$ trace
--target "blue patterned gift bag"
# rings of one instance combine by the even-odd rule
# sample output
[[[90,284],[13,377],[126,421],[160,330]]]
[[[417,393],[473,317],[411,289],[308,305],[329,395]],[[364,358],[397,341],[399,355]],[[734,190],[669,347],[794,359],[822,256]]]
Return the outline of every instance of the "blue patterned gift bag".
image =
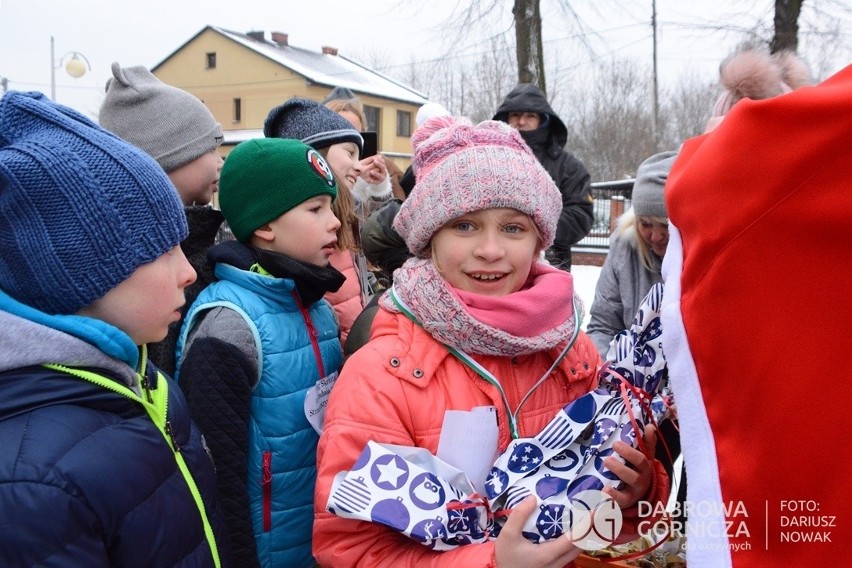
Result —
[[[437,550],[448,550],[459,545],[486,541],[490,527],[490,520],[485,499],[477,494],[465,474],[437,458],[425,449],[376,443],[370,440],[350,472],[340,472],[335,478],[326,509],[341,517],[380,523]]]
[[[338,473],[326,508],[339,516],[381,523],[437,550],[447,550],[463,544],[481,542],[497,536],[508,512],[531,494],[537,497],[539,509],[526,523],[523,532],[533,543],[554,538],[564,534],[564,524],[574,496],[581,492],[617,485],[620,480],[603,465],[603,460],[613,453],[612,444],[619,439],[634,447],[641,446],[645,425],[661,420],[670,407],[666,362],[662,351],[659,313],[663,285],[656,285],[646,296],[630,328],[616,336],[611,344],[608,363],[601,369],[599,387],[566,405],[536,437],[515,439],[495,462],[486,481],[485,496],[478,495],[464,473],[443,462],[424,449],[369,443],[351,471]]]

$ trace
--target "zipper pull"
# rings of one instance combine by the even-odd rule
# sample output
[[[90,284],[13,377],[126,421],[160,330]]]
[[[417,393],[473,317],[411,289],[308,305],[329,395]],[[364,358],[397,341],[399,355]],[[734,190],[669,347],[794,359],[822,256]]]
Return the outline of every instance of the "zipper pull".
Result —
[[[179,452],[182,450],[176,441],[171,423],[167,420],[165,424],[165,430],[168,435],[170,439],[175,452]]]
[[[153,404],[153,398],[150,391],[150,384],[146,376],[141,376],[140,384],[146,396],[147,401]]]
[[[306,311],[306,321],[308,330],[311,338],[315,340],[318,339],[318,333],[311,319],[310,320],[310,316]]]

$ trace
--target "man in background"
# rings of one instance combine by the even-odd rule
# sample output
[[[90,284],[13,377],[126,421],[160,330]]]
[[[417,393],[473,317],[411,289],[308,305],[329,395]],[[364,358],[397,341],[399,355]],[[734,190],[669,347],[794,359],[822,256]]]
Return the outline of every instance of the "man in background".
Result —
[[[567,129],[564,123],[554,112],[549,104],[543,91],[534,85],[522,82],[510,91],[498,108],[492,119],[507,123],[518,131],[555,182],[562,195],[563,206],[558,223],[554,245],[546,251],[546,258],[553,265],[567,271],[571,269],[571,247],[585,237],[591,229],[594,218],[590,175],[580,161],[564,149],[567,139]]]

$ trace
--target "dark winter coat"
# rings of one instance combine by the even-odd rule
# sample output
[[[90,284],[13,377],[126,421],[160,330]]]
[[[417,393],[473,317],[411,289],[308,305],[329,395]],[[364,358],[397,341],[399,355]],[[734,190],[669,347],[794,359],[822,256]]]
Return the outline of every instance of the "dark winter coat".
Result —
[[[361,229],[361,243],[364,254],[369,263],[379,268],[380,272],[378,276],[380,282],[387,287],[392,280],[393,271],[401,266],[408,258],[412,256],[403,238],[393,228],[392,224],[402,204],[401,200],[393,199],[385,204],[368,218]]]
[[[181,320],[171,324],[166,338],[160,342],[148,345],[148,357],[156,366],[170,376],[174,376],[176,368],[175,359],[175,351],[183,317],[199,293],[211,283],[215,281],[214,268],[207,258],[207,250],[214,245],[217,234],[224,220],[221,212],[208,206],[186,206],[185,211],[189,229],[188,237],[180,245],[183,252],[198,275],[196,281],[185,289],[186,302],[181,309]]]
[[[498,107],[493,119],[508,122],[509,112],[537,112],[543,117],[540,127],[533,131],[520,131],[522,136],[533,151],[539,161],[551,176],[562,194],[563,206],[558,223],[554,245],[546,253],[548,260],[554,265],[567,270],[571,267],[571,247],[587,235],[591,229],[594,220],[593,201],[591,193],[591,178],[583,164],[564,148],[567,141],[567,129],[561,119],[554,113],[543,92],[534,85],[524,83],[515,87]]]
[[[201,514],[188,482],[179,469],[177,456],[182,456],[200,495],[222,566],[230,566],[230,549],[217,495],[214,467],[199,430],[190,420],[184,396],[172,381],[137,363],[139,352],[128,336],[108,324],[74,316],[48,316],[16,302],[0,291],[0,491],[0,566],[64,566],[211,567],[216,565]],[[145,384],[154,397],[168,389],[166,417],[169,436],[160,431],[139,401],[69,373],[42,366],[48,363],[59,363],[96,373],[112,384],[146,398]]]

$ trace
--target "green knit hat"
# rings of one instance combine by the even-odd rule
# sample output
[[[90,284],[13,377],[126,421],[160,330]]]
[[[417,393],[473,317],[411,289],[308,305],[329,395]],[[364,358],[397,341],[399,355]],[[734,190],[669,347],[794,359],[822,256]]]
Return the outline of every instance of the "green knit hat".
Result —
[[[256,229],[273,220],[307,200],[320,195],[329,194],[333,200],[337,194],[337,187],[331,169],[321,155],[311,147],[295,139],[265,138],[245,141],[237,145],[227,156],[220,175],[219,186],[219,202],[221,210],[236,238],[242,242],[246,241]]]

